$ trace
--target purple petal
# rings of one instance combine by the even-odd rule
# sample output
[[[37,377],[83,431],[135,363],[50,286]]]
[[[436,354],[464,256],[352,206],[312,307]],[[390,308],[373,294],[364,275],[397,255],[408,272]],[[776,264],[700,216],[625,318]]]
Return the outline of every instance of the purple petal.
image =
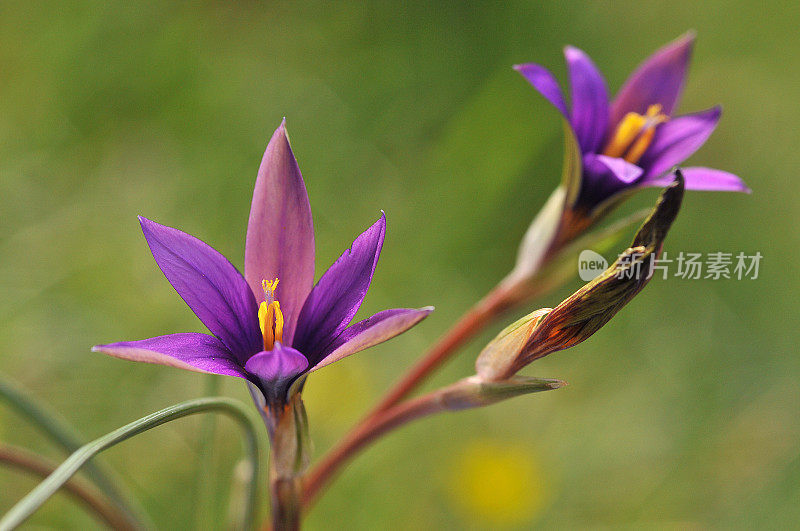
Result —
[[[267,382],[272,382],[286,380],[290,379],[304,371],[308,366],[308,361],[300,352],[290,347],[283,345],[279,342],[276,342],[273,349],[269,351],[261,351],[250,358],[245,365],[245,369],[252,374]]]
[[[285,320],[283,334],[286,343],[291,344],[299,312],[313,284],[314,274],[314,236],[312,215],[305,186],[286,134],[283,122],[272,137],[264,154],[254,189],[247,231],[245,254],[245,278],[259,302],[263,300],[262,280],[280,279],[275,298],[280,301]]]
[[[604,79],[590,58],[582,51],[576,48],[567,46],[564,51],[570,78],[572,111],[571,116],[571,122],[581,147],[582,152],[597,152],[608,128],[609,106],[609,100],[608,93]]]
[[[586,154],[583,158],[583,178],[580,192],[576,203],[590,210],[602,203],[615,194],[631,186],[643,173],[641,168],[620,158],[615,158],[602,155]]]
[[[688,115],[680,116],[658,126],[652,143],[639,161],[639,165],[646,170],[644,179],[655,178],[660,176],[685,160],[704,144],[715,128],[722,112],[720,106],[708,110]]]
[[[517,65],[513,67],[516,70],[537,90],[569,120],[569,114],[561,90],[557,81],[553,75],[547,69],[540,65],[532,63]]]
[[[245,280],[232,264],[216,250],[198,239],[179,230],[162,225],[140,216],[141,227],[155,260],[168,280],[186,303],[213,334],[218,337],[241,362],[251,354],[260,350],[262,342],[257,316],[257,305]]]
[[[666,45],[645,60],[627,80],[612,103],[611,112],[611,124],[618,124],[628,112],[645,113],[650,104],[661,104],[663,114],[672,115],[683,87],[695,37],[694,32],[689,32],[678,39]]]
[[[138,341],[124,342],[95,346],[91,350],[127,360],[166,365],[194,371],[241,377],[246,378],[245,373],[225,345],[215,337],[200,333],[181,333],[150,338]]]
[[[294,378],[303,372],[308,366],[308,361],[301,353],[294,349],[276,342],[272,351],[261,351],[249,359],[245,366],[246,370],[258,379],[258,386],[262,391],[267,403],[276,403],[281,405],[285,403],[287,391]]]
[[[644,180],[649,180],[660,176],[688,158],[704,144],[716,127],[723,110],[718,106],[701,112],[676,117],[664,124],[658,126],[652,143],[639,161],[639,165],[646,170]]]
[[[603,155],[590,155],[584,156],[584,167],[598,174],[602,174],[623,184],[629,184],[635,181],[642,173],[642,169],[636,165],[632,164],[621,158],[616,158]]]
[[[750,193],[751,191],[743,181],[737,176],[731,173],[715,169],[703,167],[687,167],[685,168],[680,168],[685,180],[685,187],[687,190],[708,191],[730,191]],[[642,185],[646,186],[655,186],[662,187],[671,184],[674,178],[671,173],[663,176],[657,179],[649,180]]]
[[[329,345],[318,359],[309,360],[311,364],[317,362],[310,371],[313,371],[330,364],[350,355],[388,340],[410,329],[426,317],[434,310],[432,306],[419,309],[393,309],[380,312],[347,328]]]
[[[336,261],[322,276],[307,298],[299,317],[293,346],[313,358],[346,328],[358,310],[368,290],[383,245],[386,223],[383,213],[378,221],[356,238],[351,247],[340,256]]]

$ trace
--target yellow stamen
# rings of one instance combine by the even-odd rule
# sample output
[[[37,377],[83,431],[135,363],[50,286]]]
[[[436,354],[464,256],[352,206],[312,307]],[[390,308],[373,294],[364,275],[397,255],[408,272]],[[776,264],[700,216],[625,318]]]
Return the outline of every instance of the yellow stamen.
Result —
[[[655,127],[648,127],[642,131],[642,132],[632,145],[628,150],[625,156],[625,160],[634,164],[640,159],[651,143],[655,133]]]
[[[603,153],[610,157],[621,157],[625,152],[630,144],[637,136],[646,122],[645,118],[641,115],[632,112],[625,115],[616,130],[614,135],[607,145]]]
[[[621,157],[633,164],[637,163],[650,145],[654,136],[656,126],[667,121],[668,117],[660,112],[663,107],[659,104],[649,105],[645,115],[631,112],[626,115],[619,124],[614,134],[604,149],[603,154],[612,157]]]
[[[265,293],[265,297],[268,299],[268,303],[274,300],[274,294],[277,288],[279,281],[276,277],[273,281],[262,280],[262,287]]]
[[[265,301],[261,303],[258,313],[259,323],[263,338],[264,349],[267,351],[272,350],[276,341],[282,341],[284,318],[280,308],[279,302],[275,299],[275,293],[278,283],[278,279],[276,278],[270,282],[263,279],[262,284],[265,294]]]

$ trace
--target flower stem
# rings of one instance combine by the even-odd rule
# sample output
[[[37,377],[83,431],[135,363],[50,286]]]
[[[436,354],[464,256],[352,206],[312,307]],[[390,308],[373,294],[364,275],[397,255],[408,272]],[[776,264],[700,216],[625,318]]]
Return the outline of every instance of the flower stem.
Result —
[[[377,437],[411,420],[432,411],[425,411],[425,402],[429,395],[405,402],[401,402],[434,372],[450,359],[460,347],[508,310],[527,299],[541,293],[539,289],[520,289],[519,285],[503,281],[460,318],[450,329],[406,375],[386,393],[379,403],[308,473],[303,486],[303,506],[307,508],[316,498],[320,491],[333,477],[339,468],[357,452]]]
[[[50,439],[69,453],[73,452],[82,446],[82,438],[74,428],[40,401],[35,399],[30,393],[4,378],[0,377],[0,398],[4,399],[21,415],[43,431]],[[113,475],[98,463],[88,463],[86,467],[86,473],[90,480],[116,504],[124,512],[141,527],[151,527],[149,518],[139,506],[129,503],[125,494],[117,487],[118,483],[112,479]]]
[[[295,477],[291,478],[285,478],[275,473],[274,469],[270,467],[270,486],[272,509],[272,525],[271,529],[275,531],[295,531],[300,529],[301,514],[300,507],[301,484],[299,478]]]
[[[302,487],[301,478],[309,462],[310,442],[308,438],[307,418],[300,394],[298,393],[291,397],[288,403],[272,404],[266,407],[267,425],[270,438],[270,485],[272,530],[277,531],[294,531],[300,529]]]
[[[450,329],[384,396],[365,418],[361,425],[365,424],[367,420],[376,418],[379,414],[398,404],[454,355],[458,348],[480,332],[505,310],[510,307],[507,291],[502,284],[497,287],[465,313]]]
[[[70,480],[63,485],[64,490],[82,503],[111,528],[119,530],[134,530],[139,529],[138,523],[132,520],[130,516],[113,504],[109,503],[96,488],[75,480]],[[41,478],[45,478],[55,470],[56,466],[43,458],[26,450],[9,445],[0,444],[0,463],[25,471]]]
[[[639,211],[605,228],[578,238],[573,234],[556,242],[546,241],[548,247],[542,251],[541,258],[532,265],[523,268],[520,274],[516,268],[491,291],[463,315],[450,329],[384,396],[379,402],[320,462],[309,474],[310,479],[305,488],[312,489],[312,496],[304,495],[305,505],[317,495],[316,491],[328,481],[354,450],[350,449],[354,441],[368,436],[371,430],[383,424],[385,413],[398,405],[456,353],[457,349],[498,319],[507,311],[557,288],[574,276],[574,260],[583,249],[596,248],[601,249],[614,242],[632,225],[641,221],[648,211]],[[323,479],[318,482],[317,476]]]
[[[225,413],[238,422],[244,428],[246,451],[253,465],[245,520],[247,529],[252,528],[255,509],[258,466],[259,455],[256,430],[245,406],[237,401],[222,397],[214,397],[191,400],[171,406],[130,423],[80,447],[41,483],[7,512],[0,522],[0,530],[4,531],[13,529],[21,524],[43,504],[86,463],[100,452],[134,436],[173,420],[194,414],[211,411]]]
[[[322,459],[308,474],[304,480],[302,502],[305,509],[313,503],[321,490],[332,480],[336,472],[356,453],[377,437],[421,415],[426,414],[424,397],[400,403],[407,396],[435,371],[451,358],[458,348],[479,332],[492,321],[492,317],[497,315],[507,308],[505,291],[497,287],[463,315],[420,361],[415,364],[384,396],[376,406],[331,450]]]

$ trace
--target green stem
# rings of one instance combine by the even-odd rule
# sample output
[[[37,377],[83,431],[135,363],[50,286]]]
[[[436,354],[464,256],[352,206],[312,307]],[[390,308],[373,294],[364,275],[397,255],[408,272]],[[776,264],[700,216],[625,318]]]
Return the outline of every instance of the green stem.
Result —
[[[196,511],[196,520],[195,524],[197,529],[202,529],[208,526],[210,522],[215,521],[215,512],[216,508],[215,501],[216,482],[213,480],[215,464],[214,455],[212,451],[216,427],[216,416],[209,415],[202,418],[199,441],[199,464],[195,483],[196,489],[195,505]],[[205,375],[204,396],[215,396],[219,394],[222,380],[218,375],[209,374]]]
[[[83,439],[74,428],[57,414],[53,412],[42,402],[34,398],[30,393],[0,376],[0,398],[4,398],[17,412],[43,431],[52,441],[69,453],[76,451],[83,443]],[[118,487],[118,482],[112,479],[113,475],[100,464],[90,462],[86,467],[86,473],[89,479],[103,492],[123,511],[142,527],[151,527],[149,518],[138,504],[134,505],[127,501],[128,496],[123,493]]]
[[[168,422],[190,415],[210,411],[225,413],[241,424],[246,434],[246,451],[253,466],[247,505],[245,509],[245,529],[252,529],[257,498],[257,478],[259,467],[259,457],[257,433],[248,411],[242,403],[223,397],[216,397],[191,400],[171,406],[130,423],[80,447],[49,476],[13,507],[0,521],[0,531],[5,531],[13,529],[21,524],[43,504],[86,463],[97,454],[127,439]]]

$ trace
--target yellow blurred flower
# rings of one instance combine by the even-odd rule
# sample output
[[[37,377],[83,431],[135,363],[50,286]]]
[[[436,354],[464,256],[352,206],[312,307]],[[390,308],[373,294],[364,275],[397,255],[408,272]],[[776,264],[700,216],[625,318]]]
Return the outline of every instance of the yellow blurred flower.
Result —
[[[550,497],[551,485],[542,472],[537,458],[530,448],[515,443],[486,439],[470,441],[454,456],[447,479],[447,490],[456,507],[470,520],[478,520],[496,527],[512,527],[531,521],[541,513]]]

